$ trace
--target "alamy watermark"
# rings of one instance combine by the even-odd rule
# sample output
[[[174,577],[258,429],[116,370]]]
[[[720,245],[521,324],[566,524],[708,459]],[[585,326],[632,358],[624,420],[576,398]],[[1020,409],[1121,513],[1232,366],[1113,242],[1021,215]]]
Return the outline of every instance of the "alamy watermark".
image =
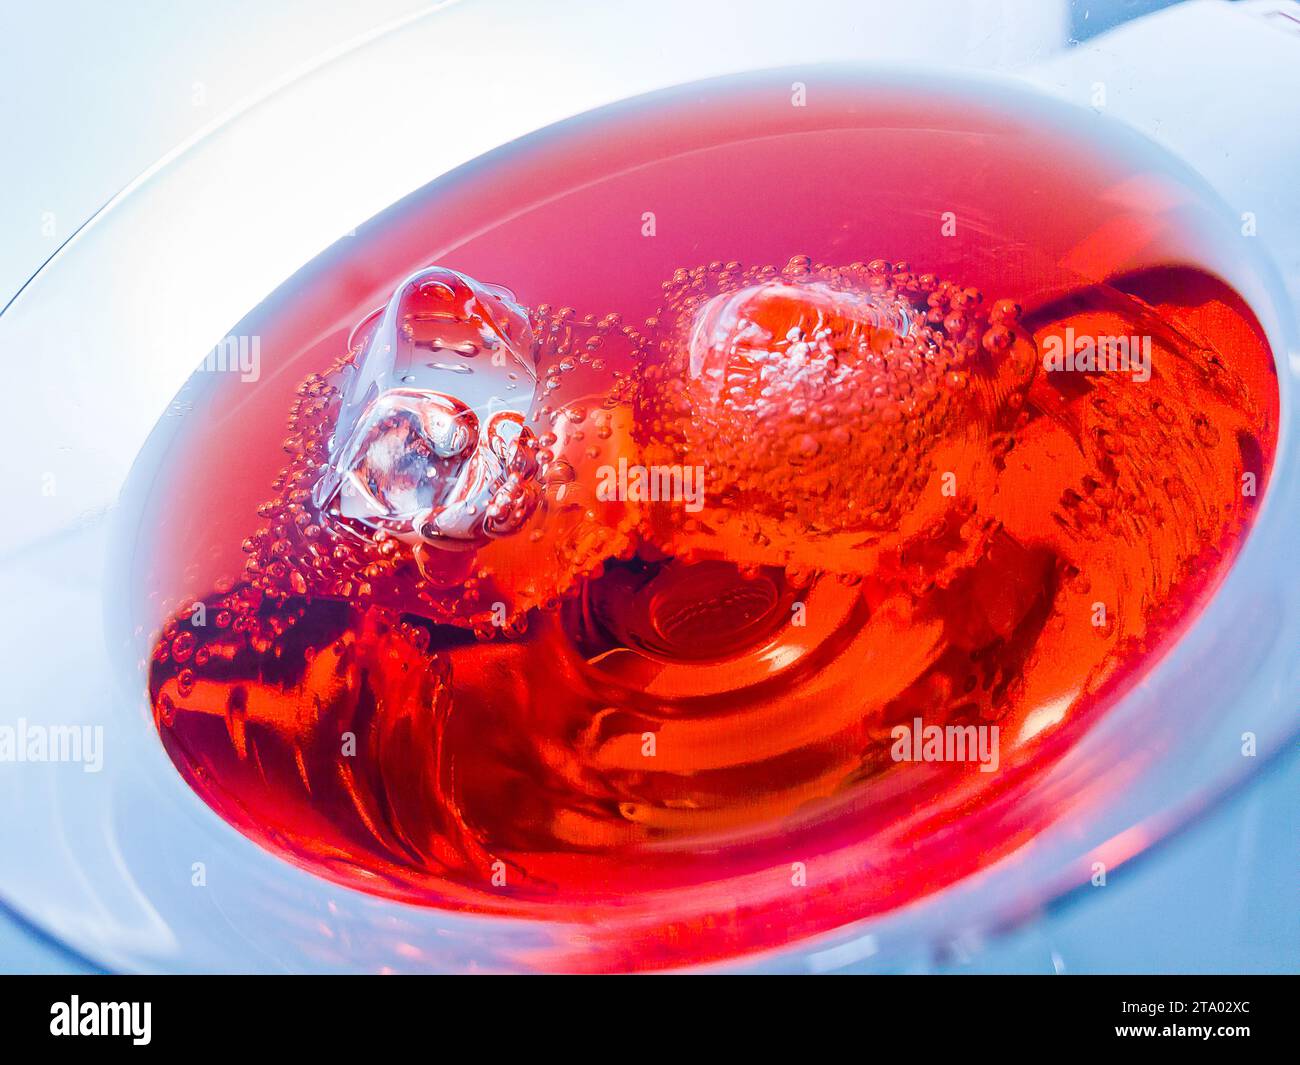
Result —
[[[81,1001],[78,995],[72,995],[69,1000],[52,1003],[49,1029],[51,1036],[95,1036],[130,1037],[134,1045],[148,1045],[151,1040],[151,1002],[113,1002]]]
[[[0,762],[27,763],[81,763],[84,772],[97,774],[103,767],[103,725],[44,725],[30,722],[20,717],[15,725],[0,725]]]
[[[697,513],[704,507],[704,466],[674,465],[629,465],[627,458],[620,458],[617,466],[603,465],[597,469],[598,482],[596,490],[597,499],[603,502],[618,501],[643,502],[681,502],[686,512]]]
[[[892,739],[891,756],[895,762],[979,762],[981,772],[995,772],[999,765],[999,727],[995,725],[924,725],[922,718],[915,718],[913,723],[894,726],[890,733]]]
[[[261,335],[232,335],[224,338],[205,357],[201,368],[203,372],[238,373],[241,381],[248,383],[256,382],[260,378],[261,353]]]
[[[1072,327],[1067,327],[1064,336],[1050,335],[1043,342],[1042,367],[1048,371],[1131,373],[1134,382],[1143,383],[1149,381],[1151,374],[1151,337],[1147,335],[1119,336],[1077,335]]]

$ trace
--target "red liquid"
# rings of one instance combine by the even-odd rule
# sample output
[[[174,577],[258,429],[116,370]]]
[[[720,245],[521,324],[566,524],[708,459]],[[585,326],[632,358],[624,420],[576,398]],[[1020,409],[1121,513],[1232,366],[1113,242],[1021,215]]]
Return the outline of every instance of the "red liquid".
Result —
[[[1204,601],[1237,548],[1263,490],[1276,439],[1277,393],[1269,349],[1249,309],[1229,287],[1193,265],[1225,240],[1218,220],[1140,152],[1065,134],[1000,100],[827,81],[807,108],[792,107],[781,81],[763,77],[621,108],[510,147],[414,195],[326,255],[233,331],[261,337],[261,379],[200,372],[178,402],[192,405],[148,483],[137,582],[162,624],[148,678],[162,742],[192,787],[245,835],[315,872],[366,891],[424,904],[592,926],[589,940],[566,967],[621,968],[678,963],[786,942],[926,895],[1010,853],[1058,813],[1033,804],[1035,780],[1158,655]],[[443,508],[441,532],[425,522],[429,478],[451,474],[488,419],[449,413],[451,457],[422,448],[409,410],[380,421],[358,484],[396,447],[419,458],[403,490],[425,517],[378,533],[317,490],[348,435],[335,426],[382,318],[371,314],[411,272],[434,262],[510,290],[528,314],[498,336],[535,365],[537,393],[509,430],[488,508]],[[434,274],[399,308],[412,352],[507,389],[487,350],[446,354],[472,310],[453,275]],[[1150,338],[1150,369],[1047,370],[1042,361],[1066,334]],[[929,759],[894,730],[921,720],[997,745],[983,757]],[[664,500],[601,490],[620,465],[679,471]],[[703,470],[698,498],[684,471]],[[508,317],[484,296],[483,315]]]

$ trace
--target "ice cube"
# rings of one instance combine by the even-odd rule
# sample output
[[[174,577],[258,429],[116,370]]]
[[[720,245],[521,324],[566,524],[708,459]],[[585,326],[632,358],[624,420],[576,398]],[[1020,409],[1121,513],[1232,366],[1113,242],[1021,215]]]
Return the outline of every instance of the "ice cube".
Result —
[[[869,353],[883,353],[891,341],[909,335],[914,318],[908,305],[873,293],[839,290],[818,282],[799,284],[774,281],[715,296],[699,309],[690,326],[687,369],[694,387],[714,404],[768,406],[776,392],[786,393],[806,382],[818,382],[846,362],[857,364]]]
[[[523,428],[537,385],[532,332],[527,314],[507,289],[481,283],[450,269],[435,267],[418,272],[399,285],[368,337],[354,367],[331,443],[329,467],[316,488],[316,504],[372,529],[383,530],[409,542],[457,547],[505,534],[517,526],[534,493],[529,482],[535,470],[528,431]]]
[[[665,553],[714,552],[750,564],[862,572],[867,553],[893,547],[950,501],[937,490],[917,504],[936,469],[965,471],[950,462],[936,468],[938,445],[951,437],[954,451],[974,453],[953,429],[966,421],[953,413],[961,390],[945,381],[956,345],[929,323],[924,293],[894,286],[888,271],[810,269],[794,259],[782,274],[688,272],[666,289],[666,304],[656,316],[660,335],[658,357],[643,364],[637,414],[640,436],[670,442],[674,461],[705,471],[707,489],[699,518],[672,510],[654,542]]]

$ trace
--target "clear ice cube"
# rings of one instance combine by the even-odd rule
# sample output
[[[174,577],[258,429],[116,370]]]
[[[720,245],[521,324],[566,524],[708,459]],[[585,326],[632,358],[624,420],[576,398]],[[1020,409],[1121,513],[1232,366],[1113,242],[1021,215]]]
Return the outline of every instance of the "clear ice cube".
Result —
[[[399,285],[370,334],[346,390],[331,443],[330,464],[316,491],[316,504],[377,531],[381,529],[404,540],[454,548],[479,543],[517,528],[532,498],[530,478],[535,471],[528,431],[523,427],[537,387],[532,331],[527,314],[508,290],[478,282],[456,271],[435,267],[419,271]]]

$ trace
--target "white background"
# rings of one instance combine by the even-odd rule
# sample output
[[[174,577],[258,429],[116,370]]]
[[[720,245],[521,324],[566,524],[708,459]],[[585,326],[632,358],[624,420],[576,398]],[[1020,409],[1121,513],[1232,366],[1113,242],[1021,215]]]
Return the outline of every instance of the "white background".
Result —
[[[432,6],[427,0],[126,0],[112,3],[83,0],[0,0],[0,295],[0,307],[81,224],[138,175],[187,140],[307,64],[392,21]]]

